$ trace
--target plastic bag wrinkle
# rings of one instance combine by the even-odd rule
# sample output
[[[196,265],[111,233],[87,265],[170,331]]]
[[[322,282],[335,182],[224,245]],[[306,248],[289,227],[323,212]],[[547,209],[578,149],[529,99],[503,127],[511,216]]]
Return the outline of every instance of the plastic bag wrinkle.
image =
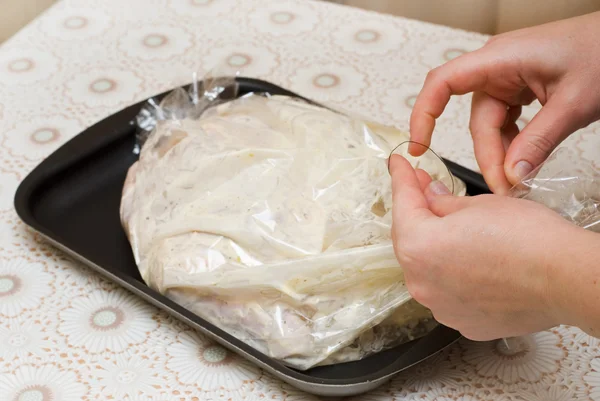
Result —
[[[598,224],[600,220],[600,173],[591,161],[580,158],[574,151],[568,148],[560,148],[555,152],[542,164],[513,188],[510,195],[514,197],[530,200],[544,205],[558,213],[567,220],[580,227],[597,232],[600,228]]]
[[[409,138],[406,133],[361,120],[293,98],[261,93],[239,95],[234,78],[211,78],[200,84],[172,92],[160,102],[150,101],[138,116],[140,159],[129,171],[122,196],[121,217],[142,277],[148,285],[265,354],[297,369],[357,360],[427,334],[436,325],[428,310],[410,299],[391,242],[391,180],[387,171],[387,157],[395,145]],[[437,163],[424,157],[421,166],[435,177],[448,173],[436,170]],[[456,195],[464,195],[464,184],[456,186]]]

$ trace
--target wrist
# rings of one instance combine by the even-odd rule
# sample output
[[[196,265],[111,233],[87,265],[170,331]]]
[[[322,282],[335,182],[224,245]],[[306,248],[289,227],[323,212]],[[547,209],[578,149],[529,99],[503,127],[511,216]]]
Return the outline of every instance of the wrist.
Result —
[[[561,243],[561,251],[552,254],[551,262],[547,265],[548,292],[549,304],[557,324],[561,324],[579,327],[591,335],[600,337],[600,325],[596,316],[600,306],[600,235],[574,226],[571,232],[565,233],[568,240]]]

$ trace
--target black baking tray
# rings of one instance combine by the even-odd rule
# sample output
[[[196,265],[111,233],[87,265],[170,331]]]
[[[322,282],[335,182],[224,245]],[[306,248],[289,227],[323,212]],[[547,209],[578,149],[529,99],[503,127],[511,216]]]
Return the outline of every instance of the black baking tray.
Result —
[[[309,393],[328,396],[348,396],[366,392],[379,386],[396,374],[434,355],[460,338],[460,333],[441,325],[424,337],[359,361],[314,368],[307,371],[297,371],[259,352],[150,288],[142,281],[132,255],[129,243],[120,223],[119,208],[123,183],[128,169],[137,159],[134,149],[136,133],[135,117],[147,99],[104,119],[70,140],[47,158],[26,177],[16,192],[15,207],[18,214],[25,223],[52,243],[107,277],[214,339],[221,344],[286,382]],[[446,160],[453,174],[465,182],[470,196],[489,192],[481,175]],[[237,78],[239,86],[238,96],[253,92],[262,92],[301,97],[289,91],[268,82],[246,78]],[[158,101],[169,92],[152,97]]]

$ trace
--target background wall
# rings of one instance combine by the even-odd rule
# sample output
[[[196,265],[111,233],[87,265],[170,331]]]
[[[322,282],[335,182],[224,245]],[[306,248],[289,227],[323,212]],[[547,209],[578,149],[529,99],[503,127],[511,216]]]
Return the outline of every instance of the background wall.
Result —
[[[0,0],[0,43],[8,38],[51,5],[57,1],[55,0]]]
[[[529,0],[525,1],[519,0],[496,0],[498,5],[497,18],[495,28],[495,32],[503,32],[529,26],[589,13],[600,10],[600,1],[596,0]]]
[[[494,34],[600,10],[600,0],[325,0],[426,21],[489,34]],[[0,0],[0,44],[57,0]]]
[[[340,0],[335,2],[385,12],[463,29],[490,34],[494,34],[588,13],[600,10],[600,0]]]

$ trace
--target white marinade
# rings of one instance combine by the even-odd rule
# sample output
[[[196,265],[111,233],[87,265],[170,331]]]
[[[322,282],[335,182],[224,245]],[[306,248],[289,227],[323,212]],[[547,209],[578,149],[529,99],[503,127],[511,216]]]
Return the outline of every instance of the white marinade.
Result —
[[[121,217],[143,279],[152,287],[264,353],[300,370],[317,365],[355,360],[424,334],[434,326],[428,311],[410,299],[391,242],[391,180],[387,171],[387,158],[393,146],[408,139],[407,133],[358,120],[287,97],[252,95],[208,109],[200,119],[160,121],[141,150],[140,160],[130,168],[123,191]],[[429,153],[422,157],[419,166],[438,178],[449,180],[447,170]],[[455,194],[464,195],[464,184],[455,180]]]

